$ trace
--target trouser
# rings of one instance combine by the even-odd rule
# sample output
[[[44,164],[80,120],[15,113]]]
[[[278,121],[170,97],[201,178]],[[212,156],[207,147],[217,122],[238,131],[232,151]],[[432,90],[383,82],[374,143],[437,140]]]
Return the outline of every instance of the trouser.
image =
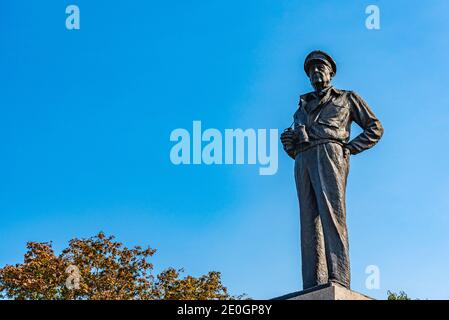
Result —
[[[336,282],[348,288],[350,287],[349,249],[346,222],[345,192],[349,166],[349,155],[345,155],[343,147],[337,143],[330,142],[320,144],[297,154],[295,162],[295,178],[300,207],[302,272],[304,289],[329,282]]]

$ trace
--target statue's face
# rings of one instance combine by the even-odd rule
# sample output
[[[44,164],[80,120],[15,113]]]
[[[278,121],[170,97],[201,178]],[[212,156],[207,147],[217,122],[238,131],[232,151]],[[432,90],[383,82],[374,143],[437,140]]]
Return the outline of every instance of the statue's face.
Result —
[[[321,63],[315,63],[310,66],[309,72],[309,76],[311,83],[315,89],[320,90],[327,87],[330,83],[332,78],[332,69],[325,64]]]

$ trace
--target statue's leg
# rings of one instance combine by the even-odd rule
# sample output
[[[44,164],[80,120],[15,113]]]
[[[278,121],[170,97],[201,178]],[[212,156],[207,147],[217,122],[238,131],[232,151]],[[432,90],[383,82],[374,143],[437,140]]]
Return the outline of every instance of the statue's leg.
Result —
[[[328,276],[324,246],[323,232],[320,218],[317,206],[316,196],[313,190],[308,170],[308,165],[309,151],[305,151],[298,155],[295,162],[295,178],[300,208],[300,225],[301,247],[303,288],[305,289],[316,286],[320,284],[327,283]]]
[[[335,281],[348,288],[350,287],[350,278],[349,247],[346,220],[346,211],[345,196],[346,184],[349,167],[349,159],[344,156],[343,148],[339,144],[333,143],[327,143],[315,147],[315,165],[311,172],[311,177],[313,188],[317,196],[317,203],[320,217],[323,228],[327,266],[330,281]]]

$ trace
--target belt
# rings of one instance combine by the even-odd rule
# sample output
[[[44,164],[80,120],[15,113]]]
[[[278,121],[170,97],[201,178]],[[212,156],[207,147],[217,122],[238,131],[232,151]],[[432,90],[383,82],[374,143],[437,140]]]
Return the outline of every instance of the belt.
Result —
[[[313,140],[308,141],[310,142],[304,143],[300,143],[297,148],[297,153],[305,151],[319,145],[327,143],[336,143],[344,147],[345,145],[344,143],[338,140],[334,139],[317,139]]]

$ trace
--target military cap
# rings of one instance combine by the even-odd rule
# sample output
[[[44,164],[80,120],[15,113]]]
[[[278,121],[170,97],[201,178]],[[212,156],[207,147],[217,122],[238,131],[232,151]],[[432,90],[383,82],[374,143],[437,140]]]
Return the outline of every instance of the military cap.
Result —
[[[306,58],[305,59],[304,65],[304,69],[307,75],[309,75],[309,69],[312,63],[318,61],[325,64],[332,69],[332,76],[336,75],[337,69],[336,64],[334,60],[333,60],[331,56],[324,52],[319,50],[315,50],[308,54]]]

